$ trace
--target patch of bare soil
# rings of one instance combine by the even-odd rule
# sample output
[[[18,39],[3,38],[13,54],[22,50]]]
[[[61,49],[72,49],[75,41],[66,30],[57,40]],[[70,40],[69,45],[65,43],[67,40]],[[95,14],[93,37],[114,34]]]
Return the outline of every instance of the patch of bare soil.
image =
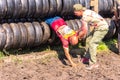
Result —
[[[86,70],[84,65],[86,64],[80,64],[80,58],[78,57],[79,55],[73,57],[74,62],[79,63],[77,67],[73,68],[68,65],[65,64],[69,64],[65,57],[65,56],[60,57],[56,56],[53,56],[42,59],[37,57],[41,55],[36,55],[36,58],[31,58],[32,60],[28,59],[30,60],[18,59],[14,59],[14,61],[1,61],[0,66],[0,80],[120,80],[120,56],[112,52],[101,52],[103,53],[99,53],[97,57],[98,58],[98,62],[100,65],[98,69],[94,69],[90,71]],[[23,56],[27,56],[29,55],[31,56],[36,54],[30,54],[26,55]],[[5,59],[8,60],[10,59]]]

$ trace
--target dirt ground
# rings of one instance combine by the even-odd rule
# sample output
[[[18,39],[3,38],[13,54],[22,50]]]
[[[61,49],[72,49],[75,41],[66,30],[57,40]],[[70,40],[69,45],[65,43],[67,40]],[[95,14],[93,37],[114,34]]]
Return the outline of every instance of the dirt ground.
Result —
[[[97,55],[99,66],[100,64],[99,68],[91,70],[91,71],[85,69],[85,64],[82,64],[80,61],[80,56],[79,54],[75,55],[72,55],[75,63],[78,63],[78,66],[73,68],[66,64],[69,64],[64,55],[58,56],[56,55],[60,54],[60,52],[58,53],[55,51],[47,51],[45,52],[36,52],[31,54],[19,55],[17,57],[11,56],[1,60],[0,63],[0,80],[120,80],[120,55],[116,54],[116,53],[111,51],[103,52],[98,53],[98,57]],[[48,55],[45,57],[40,57],[44,55]],[[51,56],[47,54],[52,54],[52,56]]]

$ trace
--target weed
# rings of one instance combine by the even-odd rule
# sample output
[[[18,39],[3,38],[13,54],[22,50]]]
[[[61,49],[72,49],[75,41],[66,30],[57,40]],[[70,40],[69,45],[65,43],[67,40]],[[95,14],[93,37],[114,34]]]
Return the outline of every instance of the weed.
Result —
[[[0,53],[0,59],[4,57],[4,54],[1,50]]]

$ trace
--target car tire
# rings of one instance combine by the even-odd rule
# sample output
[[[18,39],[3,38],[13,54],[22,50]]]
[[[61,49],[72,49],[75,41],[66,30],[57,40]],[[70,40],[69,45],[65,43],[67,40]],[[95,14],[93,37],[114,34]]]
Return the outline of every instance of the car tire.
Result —
[[[51,32],[50,34],[50,28],[45,22],[41,22],[40,24],[42,28],[43,34],[42,44],[46,43],[50,37]]]
[[[32,47],[34,43],[35,39],[35,30],[32,24],[33,23],[27,22],[24,23],[24,24],[27,30],[28,36],[27,34],[28,38],[27,43],[27,47]]]
[[[19,46],[19,48],[25,48],[27,45],[28,35],[27,30],[24,24],[24,23],[19,22],[18,25],[20,29],[21,35],[21,40]]]
[[[43,33],[41,25],[40,26],[39,22],[32,22],[33,25],[35,30],[35,36],[36,34],[35,39],[34,46],[38,46],[42,43]]]
[[[4,47],[4,49],[8,49],[12,48],[13,42],[13,32],[9,24],[7,23],[5,23],[1,26],[5,29],[3,30],[6,30],[6,34],[7,38],[6,39],[6,43]]]
[[[1,26],[3,25],[0,25],[0,50],[3,50],[6,43],[7,38],[6,31],[7,30],[3,30],[5,29]]]
[[[13,48],[19,48],[19,45],[21,41],[21,34],[20,29],[18,25],[19,24],[14,23],[10,23],[10,26],[13,32]]]

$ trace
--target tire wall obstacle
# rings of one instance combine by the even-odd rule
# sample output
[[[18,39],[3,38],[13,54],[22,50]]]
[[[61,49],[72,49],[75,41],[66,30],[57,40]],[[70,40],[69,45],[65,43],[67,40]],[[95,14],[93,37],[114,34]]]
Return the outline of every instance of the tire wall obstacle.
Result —
[[[118,39],[118,45],[119,55],[120,53],[120,0],[116,0],[115,5],[116,10],[118,19],[117,31],[116,32],[118,36],[117,35]]]
[[[32,47],[39,46],[43,44],[51,44],[55,42],[58,43],[56,42],[60,43],[59,42],[55,33],[51,30],[50,26],[48,25],[44,22],[45,18],[56,16],[60,16],[64,18],[66,21],[67,25],[69,25],[69,27],[75,30],[78,30],[81,26],[82,25],[80,19],[74,17],[72,6],[77,3],[79,3],[83,5],[85,7],[89,9],[90,9],[90,0],[0,0],[0,40],[0,50],[6,49],[23,48],[28,47]],[[99,0],[99,11],[102,15],[102,16],[107,14],[103,14],[101,13],[107,12],[112,13],[111,10],[112,9],[114,5],[113,6],[114,1],[112,0]],[[105,38],[108,39],[113,37],[116,31],[116,27],[114,21],[109,18],[106,19],[110,27],[109,31]],[[108,4],[106,5],[104,5],[103,2],[106,3]],[[104,6],[105,8],[102,7]],[[109,15],[111,15],[110,13]]]

